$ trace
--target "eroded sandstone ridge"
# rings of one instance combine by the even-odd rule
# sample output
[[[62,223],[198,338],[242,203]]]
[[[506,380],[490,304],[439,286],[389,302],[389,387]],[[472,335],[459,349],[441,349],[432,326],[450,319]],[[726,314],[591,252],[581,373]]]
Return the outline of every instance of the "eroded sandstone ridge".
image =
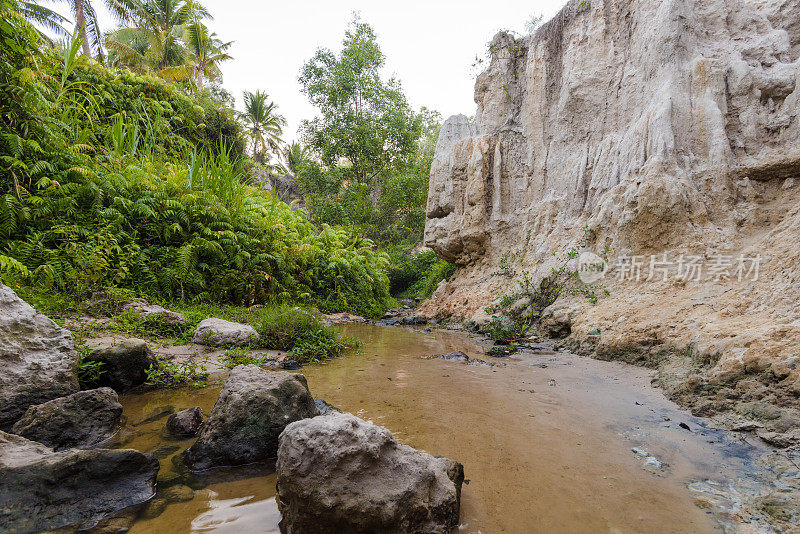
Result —
[[[787,431],[798,424],[795,411],[800,393],[800,144],[798,81],[800,49],[800,4],[795,0],[663,0],[574,0],[532,36],[517,39],[503,32],[493,39],[491,65],[475,81],[476,119],[457,116],[447,119],[439,139],[431,173],[424,244],[461,268],[421,309],[427,314],[486,321],[485,306],[496,301],[526,269],[538,280],[548,275],[567,251],[589,235],[588,250],[609,249],[610,263],[635,256],[642,265],[640,277],[613,268],[602,282],[610,294],[593,304],[581,296],[562,295],[544,314],[566,325],[572,346],[599,356],[661,366],[667,390],[708,416],[732,407],[746,416],[764,419],[770,430]],[[678,271],[682,258],[697,256],[705,271],[681,277]],[[666,259],[671,268],[649,273],[650,258]],[[763,405],[786,409],[765,414]]]

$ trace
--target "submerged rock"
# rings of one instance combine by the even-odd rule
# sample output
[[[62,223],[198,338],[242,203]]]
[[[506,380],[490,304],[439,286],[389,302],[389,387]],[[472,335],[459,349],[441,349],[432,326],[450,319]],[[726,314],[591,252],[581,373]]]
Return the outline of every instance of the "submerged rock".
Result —
[[[132,450],[70,450],[59,452],[19,436],[0,432],[0,479],[2,483],[0,494],[0,524],[4,531],[24,533],[55,529],[69,525],[80,524],[90,526],[106,515],[149,500],[154,494],[154,487],[159,465],[155,457]]]
[[[22,416],[29,406],[41,404],[50,400],[72,394],[79,390],[77,376],[78,356],[71,333],[58,326],[55,322],[38,312],[20,298],[8,287],[0,283],[0,370],[0,429],[8,429]]]
[[[146,371],[156,360],[152,351],[144,340],[131,338],[118,342],[104,342],[93,347],[90,353],[84,359],[103,363],[101,369],[102,373],[96,385],[110,387],[117,391],[125,391],[142,384],[146,381],[147,377]]]
[[[92,448],[109,439],[118,427],[123,409],[115,392],[110,388],[102,388],[87,391],[83,391],[38,405],[29,407],[25,414],[12,428],[13,433],[47,446],[57,451],[70,448]]]
[[[338,409],[324,400],[317,397],[314,401],[316,407],[320,415],[328,415],[334,413],[341,413]]]
[[[169,416],[166,425],[167,431],[173,436],[181,439],[191,437],[196,435],[203,423],[203,413],[201,407],[195,407],[183,410]]]
[[[350,414],[336,413],[289,424],[281,436],[277,462],[279,507],[283,516],[281,528],[285,534],[402,532],[407,533],[446,533],[459,524],[460,492],[464,476],[462,464],[445,458],[433,456],[398,443],[389,430],[366,422]]]
[[[258,343],[259,335],[253,327],[249,325],[231,322],[222,319],[214,318],[209,318],[200,322],[194,333],[194,343],[216,346],[227,346],[231,345],[242,346]]]
[[[212,467],[241,465],[276,457],[279,436],[287,424],[305,418],[317,416],[318,412],[303,375],[263,370],[255,365],[239,365],[232,370],[197,441],[184,454],[185,462],[192,470],[204,470]]]

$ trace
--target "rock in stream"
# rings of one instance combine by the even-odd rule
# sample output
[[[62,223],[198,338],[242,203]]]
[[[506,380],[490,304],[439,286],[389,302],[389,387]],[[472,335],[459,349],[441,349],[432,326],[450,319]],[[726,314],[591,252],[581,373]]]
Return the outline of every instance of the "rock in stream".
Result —
[[[153,496],[159,464],[154,456],[131,450],[69,450],[58,452],[22,437],[0,431],[0,479],[2,486],[0,493],[0,529],[6,532],[24,533],[44,531],[77,524],[90,526],[107,515],[148,500]]]
[[[50,400],[75,393],[79,390],[77,376],[78,356],[71,333],[58,326],[55,322],[37,311],[21,299],[8,287],[0,283],[0,370],[0,429],[7,430],[25,413],[29,406],[41,404]]]
[[[318,412],[303,375],[283,372],[267,371],[255,365],[239,365],[232,370],[197,440],[183,455],[188,467],[198,471],[214,467],[242,465],[276,457],[278,448],[278,437],[288,424],[305,418],[317,416]]]
[[[394,533],[446,533],[459,524],[460,492],[464,477],[463,466],[458,462],[428,454],[398,443],[389,430],[366,422],[350,414],[333,413],[323,417],[315,417],[290,424],[280,437],[277,466],[279,506],[283,515],[281,529],[285,534]]]
[[[38,405],[29,407],[23,416],[12,428],[13,433],[47,446],[57,451],[70,448],[92,448],[109,439],[118,427],[123,409],[115,392],[110,388],[102,388],[94,390],[83,391]]]

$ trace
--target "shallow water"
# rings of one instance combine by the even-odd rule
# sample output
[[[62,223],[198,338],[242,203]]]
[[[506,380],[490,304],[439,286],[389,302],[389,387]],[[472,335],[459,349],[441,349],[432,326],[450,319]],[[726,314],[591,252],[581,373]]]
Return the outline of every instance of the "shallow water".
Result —
[[[303,369],[312,393],[340,409],[389,428],[402,443],[463,462],[469,484],[463,486],[460,533],[608,532],[716,532],[721,528],[707,511],[696,506],[686,484],[700,480],[729,480],[746,470],[761,450],[733,436],[704,427],[704,422],[677,408],[649,384],[649,371],[617,363],[603,362],[567,354],[524,352],[502,360],[483,356],[484,347],[464,333],[439,331],[428,333],[399,328],[349,325],[343,329],[364,342],[361,353]],[[128,421],[116,445],[158,454],[162,463],[158,493],[178,481],[199,490],[192,501],[170,504],[157,518],[137,520],[131,533],[238,532],[276,532],[280,516],[274,499],[276,478],[267,466],[216,471],[202,479],[178,476],[170,458],[192,443],[167,441],[161,432],[167,415],[142,422],[168,405],[178,410],[198,405],[209,414],[219,390],[219,386],[200,390],[163,391],[120,398]],[[494,368],[438,359],[421,359],[423,355],[456,351],[499,364]],[[641,448],[664,464],[661,469],[645,465],[645,460],[630,449]],[[678,426],[683,421],[691,430]]]

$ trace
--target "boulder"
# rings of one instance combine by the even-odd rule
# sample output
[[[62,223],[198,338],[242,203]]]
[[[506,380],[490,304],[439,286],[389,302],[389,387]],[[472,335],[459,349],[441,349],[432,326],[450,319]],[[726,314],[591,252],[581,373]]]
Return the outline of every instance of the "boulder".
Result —
[[[200,322],[194,333],[194,343],[216,346],[224,346],[233,345],[240,346],[254,344],[258,342],[259,336],[253,327],[249,325],[231,322],[222,319],[214,318],[209,318]]]
[[[148,303],[145,299],[137,298],[129,301],[123,304],[122,309],[128,311],[133,311],[137,313],[148,321],[156,322],[169,328],[178,328],[186,326],[188,323],[184,316],[180,313],[169,310],[161,306]]]
[[[318,412],[303,375],[283,372],[268,371],[254,365],[240,365],[232,370],[197,441],[184,454],[186,464],[193,470],[204,470],[212,467],[241,465],[276,457],[279,436],[287,424],[306,418],[317,416]]]
[[[138,339],[128,339],[120,342],[104,343],[93,347],[89,355],[84,358],[88,361],[95,361],[103,363],[101,376],[96,385],[110,387],[117,391],[125,391],[139,385],[143,384],[147,378],[146,370],[157,361],[151,350],[145,341]]]
[[[194,436],[196,435],[203,423],[203,413],[201,407],[195,407],[183,410],[169,416],[166,425],[168,433],[177,438],[181,439]]]
[[[0,494],[0,523],[3,531],[23,533],[50,530],[77,524],[89,526],[107,515],[148,500],[154,495],[154,487],[159,465],[155,457],[132,450],[70,450],[58,452],[22,437],[0,431],[0,479],[2,483]]]
[[[40,404],[56,398],[72,394],[79,390],[77,371],[79,358],[71,333],[58,326],[55,322],[38,312],[20,298],[8,287],[0,283],[0,381],[0,429],[8,430],[23,414],[29,406]]]
[[[47,446],[57,451],[70,448],[92,448],[109,439],[118,427],[123,409],[115,392],[110,388],[102,388],[87,391],[83,391],[38,405],[29,407],[23,416],[12,428],[13,433]]]
[[[464,477],[463,466],[458,462],[428,454],[398,443],[389,430],[366,422],[350,414],[335,413],[304,420],[288,425],[280,438],[277,465],[279,506],[282,514],[281,531],[287,534],[304,533],[370,533],[377,532],[408,533],[446,533],[459,524],[460,492]]]

